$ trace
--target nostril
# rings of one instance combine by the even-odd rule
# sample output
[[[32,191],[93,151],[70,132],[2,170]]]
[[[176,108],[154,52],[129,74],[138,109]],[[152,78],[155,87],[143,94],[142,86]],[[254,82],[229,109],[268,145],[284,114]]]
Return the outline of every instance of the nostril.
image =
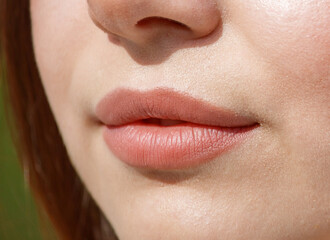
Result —
[[[158,25],[162,25],[178,27],[184,29],[190,29],[188,26],[180,22],[170,19],[162,17],[156,16],[152,16],[154,17],[149,17],[142,19],[136,23],[136,26],[139,27],[148,27],[155,24]]]
[[[191,43],[208,43],[215,39],[216,34],[210,35],[214,32],[217,33],[216,29],[222,29],[221,14],[222,10],[218,5],[216,0],[183,0],[177,1],[173,0],[169,1],[159,0],[124,0],[87,0],[89,12],[91,18],[97,27],[103,30],[108,35],[111,42],[124,47],[129,51],[130,55],[140,58],[153,55],[156,56],[154,50],[160,49],[158,53],[164,56],[168,53]]]

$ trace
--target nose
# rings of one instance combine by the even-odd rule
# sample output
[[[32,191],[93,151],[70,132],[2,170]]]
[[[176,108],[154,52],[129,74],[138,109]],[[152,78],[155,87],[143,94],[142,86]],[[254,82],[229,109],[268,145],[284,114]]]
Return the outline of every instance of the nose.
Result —
[[[122,38],[138,45],[144,45],[156,42],[160,39],[189,40],[197,39],[205,37],[215,30],[221,21],[221,15],[218,7],[217,0],[87,0],[88,2],[90,15],[95,24],[104,31],[113,37],[118,38]]]

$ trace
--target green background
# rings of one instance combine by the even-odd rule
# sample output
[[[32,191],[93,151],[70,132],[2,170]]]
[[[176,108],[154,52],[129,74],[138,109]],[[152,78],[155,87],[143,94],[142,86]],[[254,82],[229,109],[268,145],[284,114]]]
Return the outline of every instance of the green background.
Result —
[[[35,204],[30,194],[28,185],[24,180],[22,168],[20,166],[13,147],[7,125],[6,124],[4,112],[4,104],[2,96],[3,89],[2,80],[0,78],[0,157],[0,240],[41,240],[41,233],[38,222],[38,214],[36,210]]]

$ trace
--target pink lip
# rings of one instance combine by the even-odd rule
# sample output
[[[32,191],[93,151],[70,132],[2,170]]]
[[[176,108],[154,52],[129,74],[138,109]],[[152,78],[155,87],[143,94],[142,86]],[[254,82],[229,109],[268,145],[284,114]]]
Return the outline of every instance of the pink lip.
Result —
[[[186,94],[176,92],[170,89],[162,88],[144,92],[125,89],[118,89],[106,95],[98,104],[96,108],[96,115],[105,126],[103,137],[111,152],[125,163],[135,167],[158,169],[179,169],[192,167],[207,162],[224,153],[248,137],[249,133],[257,126],[256,122],[246,117],[238,115],[232,111],[215,107],[203,101],[194,98]],[[164,124],[159,124],[163,121],[155,119],[167,119]]]

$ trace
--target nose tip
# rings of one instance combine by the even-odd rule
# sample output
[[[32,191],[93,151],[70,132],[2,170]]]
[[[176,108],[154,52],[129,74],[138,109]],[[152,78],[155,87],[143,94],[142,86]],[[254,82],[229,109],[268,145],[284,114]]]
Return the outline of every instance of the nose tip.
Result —
[[[221,21],[221,15],[216,0],[125,0],[88,0],[89,9],[90,15],[95,24],[104,31],[113,36],[126,39],[138,45],[149,44],[156,41],[161,37],[185,40],[199,39],[208,35],[218,26]]]

